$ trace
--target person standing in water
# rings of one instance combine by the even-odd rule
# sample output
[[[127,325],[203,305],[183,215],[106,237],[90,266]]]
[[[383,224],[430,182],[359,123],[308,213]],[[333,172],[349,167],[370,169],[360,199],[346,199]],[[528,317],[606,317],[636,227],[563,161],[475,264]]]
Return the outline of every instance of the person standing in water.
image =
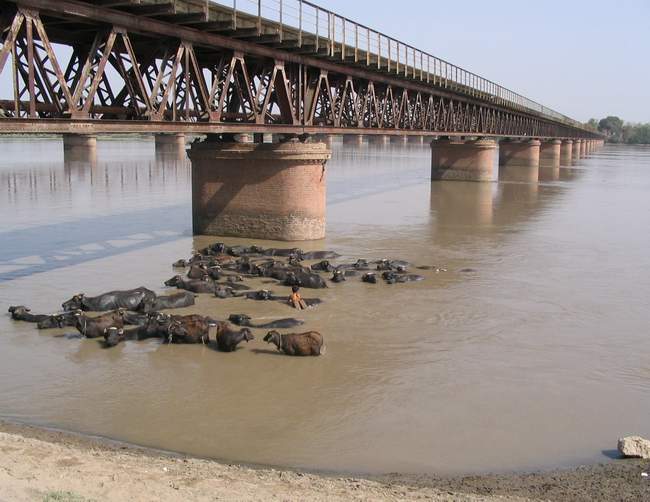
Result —
[[[292,286],[292,292],[289,298],[289,302],[295,309],[302,310],[307,308],[307,304],[302,298],[299,292],[299,286]]]

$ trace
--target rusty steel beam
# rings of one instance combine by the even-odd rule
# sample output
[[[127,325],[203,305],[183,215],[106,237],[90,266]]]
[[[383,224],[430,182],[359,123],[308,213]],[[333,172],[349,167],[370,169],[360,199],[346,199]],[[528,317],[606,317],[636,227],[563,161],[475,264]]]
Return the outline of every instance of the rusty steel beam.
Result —
[[[335,135],[377,135],[400,136],[422,136],[430,138],[442,136],[465,137],[503,137],[503,134],[490,133],[449,132],[444,130],[434,131],[398,130],[393,128],[379,129],[293,126],[280,124],[226,123],[150,121],[92,120],[41,119],[37,121],[29,119],[1,119],[3,134],[110,134],[163,133],[212,134],[265,133],[295,135],[305,134],[310,135],[322,134]],[[557,136],[535,136],[541,139],[557,139]],[[571,139],[571,136],[562,136],[558,139]]]
[[[190,27],[175,25],[171,23],[71,0],[8,0],[55,16],[64,17],[72,16],[101,23],[106,23],[122,27],[129,31],[146,35],[157,35],[172,38],[180,38],[198,45],[221,48],[272,59],[280,59],[284,61],[322,69],[337,73],[343,73],[350,76],[437,95],[476,104],[485,104],[480,101],[406,79],[397,78],[351,66],[345,66],[322,59],[280,50],[213,33],[204,32]],[[541,115],[520,110],[519,113],[544,119]],[[507,111],[512,109],[495,104],[493,107]]]

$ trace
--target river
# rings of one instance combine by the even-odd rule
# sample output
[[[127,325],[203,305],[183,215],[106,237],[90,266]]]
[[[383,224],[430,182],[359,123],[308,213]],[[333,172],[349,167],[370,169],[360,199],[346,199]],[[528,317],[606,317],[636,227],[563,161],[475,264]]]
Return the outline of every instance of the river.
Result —
[[[293,358],[277,355],[261,340],[264,331],[234,354],[221,354],[202,346],[166,346],[154,341],[124,344],[107,351],[97,341],[76,339],[73,329],[39,331],[32,325],[0,316],[0,418],[92,434],[221,460],[360,473],[400,472],[450,474],[532,470],[608,461],[620,435],[650,434],[650,148],[607,146],[559,172],[540,172],[539,179],[503,173],[494,183],[429,182],[430,152],[427,145],[351,146],[336,143],[328,166],[328,220],[326,241],[297,244],[305,249],[332,249],[343,255],[341,261],[388,257],[445,268],[446,272],[425,272],[426,281],[404,285],[368,284],[352,279],[317,293],[326,303],[298,315],[325,337],[327,352],[320,358]],[[184,158],[156,155],[152,140],[100,140],[96,162],[64,160],[61,140],[2,138],[0,166],[0,307],[23,303],[36,312],[51,312],[76,292],[94,293],[143,285],[163,293],[163,281],[175,274],[170,264],[209,242],[253,242],[191,236],[190,167]],[[222,318],[242,312],[264,319],[296,315],[283,304],[202,297],[190,311]]]

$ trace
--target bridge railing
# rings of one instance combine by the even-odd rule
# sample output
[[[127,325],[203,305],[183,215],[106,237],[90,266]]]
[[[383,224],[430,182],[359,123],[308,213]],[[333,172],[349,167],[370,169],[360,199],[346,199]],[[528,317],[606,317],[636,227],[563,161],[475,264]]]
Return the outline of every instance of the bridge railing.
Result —
[[[266,34],[265,29],[270,23],[281,42],[291,40],[301,47],[310,47],[315,53],[346,62],[364,64],[377,70],[420,81],[518,110],[534,112],[542,116],[574,127],[583,128],[583,124],[465,69],[394,38],[305,0],[205,0],[231,9],[234,29],[239,26],[238,16],[243,15],[245,19],[253,19],[258,29],[258,35]]]

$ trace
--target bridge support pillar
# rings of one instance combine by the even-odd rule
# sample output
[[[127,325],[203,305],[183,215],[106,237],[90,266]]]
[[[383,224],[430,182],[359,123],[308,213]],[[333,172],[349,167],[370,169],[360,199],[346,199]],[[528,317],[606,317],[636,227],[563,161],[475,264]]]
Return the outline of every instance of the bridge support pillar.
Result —
[[[569,166],[572,164],[573,154],[573,140],[562,140],[561,149],[560,162],[561,166]]]
[[[494,153],[496,149],[496,142],[490,139],[467,140],[443,138],[435,140],[431,143],[432,157],[431,180],[486,181],[492,181],[493,177]]]
[[[390,139],[391,143],[396,144],[406,144],[408,141],[408,136],[400,135],[393,135],[395,136],[390,136]]]
[[[386,145],[390,143],[390,137],[387,135],[370,135],[369,138],[369,142],[373,144],[380,145]]]
[[[540,150],[541,142],[535,139],[527,140],[510,140],[506,139],[499,142],[499,179],[506,181],[533,182],[538,181],[540,160]]]
[[[359,135],[347,134],[343,136],[343,143],[346,145],[350,145],[359,146],[363,145],[363,135]]]
[[[582,139],[580,145],[580,157],[582,158],[586,157],[587,154],[586,149],[586,140]]]
[[[97,145],[97,140],[96,136],[92,135],[82,134],[63,134],[63,140],[64,150],[80,150],[84,149],[89,150],[95,150]]]
[[[215,235],[293,241],[323,239],[325,234],[326,187],[325,164],[332,154],[324,143],[302,143],[296,140],[282,143],[214,143],[210,142],[194,143],[189,151],[192,167],[193,228],[195,234]]]
[[[577,139],[573,141],[572,159],[573,163],[575,163],[580,159],[581,155],[581,140]]]
[[[64,164],[66,168],[75,167],[95,167],[97,158],[97,139],[95,135],[73,134],[63,134],[64,158]]]
[[[176,152],[180,150],[185,151],[185,134],[181,133],[169,134],[159,133],[161,134],[155,134],[155,147],[157,152],[164,153],[169,153]]]
[[[556,169],[560,167],[561,159],[561,154],[562,140],[556,139],[552,140],[543,141],[540,146],[539,163],[540,168],[551,168]]]

